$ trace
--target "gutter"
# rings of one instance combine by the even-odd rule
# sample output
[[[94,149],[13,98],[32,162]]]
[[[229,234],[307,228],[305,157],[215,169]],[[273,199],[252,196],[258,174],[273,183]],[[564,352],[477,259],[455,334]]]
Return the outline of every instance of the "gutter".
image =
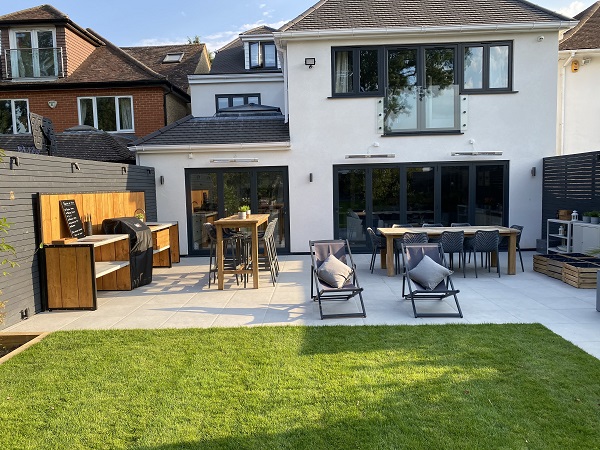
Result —
[[[576,50],[572,50],[569,56],[565,62],[562,67],[562,78],[561,82],[562,86],[561,91],[561,112],[560,135],[560,145],[559,149],[558,156],[564,155],[565,147],[565,121],[566,111],[565,107],[566,89],[566,72],[568,66],[574,58],[577,52]]]
[[[385,28],[376,28],[364,29],[358,28],[334,30],[328,29],[309,31],[292,31],[274,32],[273,35],[282,46],[284,41],[301,40],[317,40],[323,38],[379,37],[386,37],[402,35],[449,34],[503,32],[554,31],[571,28],[576,25],[579,21],[572,21],[535,22],[520,24],[498,24],[476,25],[432,26]]]
[[[281,141],[283,142],[253,143],[241,143],[219,144],[189,144],[167,145],[140,145],[130,146],[129,149],[136,152],[159,154],[162,153],[205,153],[231,151],[287,151],[291,150],[291,145],[290,141]]]

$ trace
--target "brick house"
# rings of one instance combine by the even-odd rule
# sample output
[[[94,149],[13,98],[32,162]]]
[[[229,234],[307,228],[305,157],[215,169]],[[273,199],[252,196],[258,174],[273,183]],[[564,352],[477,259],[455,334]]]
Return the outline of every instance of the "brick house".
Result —
[[[88,125],[107,132],[141,137],[185,116],[190,113],[190,96],[188,90],[187,74],[204,73],[210,69],[210,62],[205,45],[185,45],[119,48],[89,28],[85,29],[71,21],[67,15],[49,5],[43,5],[0,16],[1,49],[0,60],[0,134],[26,134],[31,132],[28,115],[32,112],[51,119],[56,133],[80,125]]]

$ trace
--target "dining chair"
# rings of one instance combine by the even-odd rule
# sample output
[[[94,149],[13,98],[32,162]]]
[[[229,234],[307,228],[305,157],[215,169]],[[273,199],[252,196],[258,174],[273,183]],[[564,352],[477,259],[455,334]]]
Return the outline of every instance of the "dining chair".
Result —
[[[235,267],[239,265],[243,258],[242,251],[242,246],[240,241],[243,236],[241,234],[233,232],[225,228],[223,231],[223,247],[224,256],[223,260],[225,265],[229,264]],[[211,285],[211,273],[213,276],[213,282],[216,282],[216,278],[218,270],[217,261],[217,256],[215,253],[217,238],[216,228],[212,223],[206,222],[202,224],[209,241],[209,289]],[[239,279],[236,273],[236,281],[239,286]],[[230,257],[226,258],[229,250]],[[214,265],[213,262],[213,256],[214,258]]]
[[[477,230],[470,245],[469,250],[473,252],[475,271],[476,277],[478,277],[477,272],[477,261],[476,252],[495,252],[498,256],[499,234],[499,230]],[[500,278],[500,265],[499,258],[497,258],[497,273]],[[488,266],[488,273],[491,269],[491,263]]]
[[[367,227],[367,232],[370,238],[371,245],[372,249],[372,252],[370,264],[370,270],[372,274],[373,272],[377,253],[386,248],[386,241],[385,237],[377,235],[371,227]]]
[[[444,252],[449,254],[450,269],[454,270],[453,261],[453,254],[458,252],[459,266],[460,269],[462,262],[463,273],[463,277],[466,277],[465,264],[464,235],[464,231],[461,230],[457,231],[446,231],[442,232],[439,242],[441,243]]]
[[[437,227],[441,227],[445,226],[441,223],[424,223],[423,222],[422,227],[433,227],[433,228]],[[436,242],[440,242],[440,238],[439,236],[433,237],[430,236],[428,242],[434,243]]]

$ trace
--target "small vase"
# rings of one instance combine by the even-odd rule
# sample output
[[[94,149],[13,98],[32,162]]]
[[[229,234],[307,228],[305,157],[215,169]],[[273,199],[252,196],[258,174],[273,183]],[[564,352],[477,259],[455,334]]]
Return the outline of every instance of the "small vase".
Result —
[[[247,215],[246,211],[239,211],[238,214],[239,219],[246,219],[246,215]]]
[[[248,210],[246,214],[247,214],[247,216],[248,218],[251,214],[251,210]]]

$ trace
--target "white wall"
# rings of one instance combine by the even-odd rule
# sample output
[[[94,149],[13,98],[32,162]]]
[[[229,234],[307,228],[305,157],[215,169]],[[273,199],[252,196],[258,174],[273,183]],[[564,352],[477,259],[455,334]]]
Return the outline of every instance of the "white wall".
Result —
[[[215,96],[222,94],[242,94],[259,93],[261,96],[261,104],[266,105],[279,107],[283,113],[284,109],[284,87],[282,74],[273,74],[266,79],[248,77],[241,75],[233,75],[229,77],[208,75],[200,76],[190,76],[190,90],[192,102],[192,114],[196,117],[209,117],[214,115],[216,111],[216,107]],[[206,80],[208,76],[216,81],[210,84],[195,82],[195,80]]]
[[[304,251],[309,239],[331,238],[333,230],[333,182],[332,165],[349,163],[343,156],[348,153],[366,153],[374,142],[379,142],[378,153],[396,153],[396,159],[387,159],[380,162],[459,161],[459,157],[450,156],[451,151],[473,151],[468,140],[475,139],[475,150],[483,151],[502,150],[503,156],[461,157],[466,161],[510,160],[509,223],[525,225],[522,247],[535,247],[535,239],[541,237],[542,157],[554,155],[555,144],[556,76],[557,35],[546,33],[544,41],[538,42],[537,32],[513,36],[505,34],[461,36],[460,42],[468,41],[514,40],[514,89],[517,93],[507,94],[469,95],[469,129],[461,135],[411,136],[382,137],[377,130],[377,98],[331,98],[331,46],[358,45],[356,41],[317,42],[288,42],[290,136],[293,148],[293,162],[294,170],[290,170],[290,213],[292,251]],[[413,43],[450,42],[447,37],[442,41],[440,36],[423,36],[409,41]],[[363,41],[359,45],[401,43],[400,39]],[[317,64],[310,70],[304,64],[304,57],[316,57]],[[305,181],[312,171],[316,182],[310,184]],[[535,166],[539,175],[533,178],[529,172]]]
[[[566,59],[559,59],[559,99],[562,100],[563,90],[562,76],[565,76],[564,91],[564,146],[561,153],[561,135],[559,130],[558,137],[558,154],[571,154],[600,150],[600,98],[600,50],[577,52],[574,59],[579,61],[579,70],[575,73],[571,71],[571,65],[567,64],[566,71],[562,67]],[[582,65],[583,58],[589,58],[591,63]],[[561,119],[560,102],[559,103],[559,123]],[[569,56],[561,52],[562,58]]]
[[[366,153],[375,141],[379,143],[378,152],[395,153],[397,158],[381,161],[387,163],[397,162],[472,161],[510,160],[509,224],[517,223],[525,226],[521,244],[525,248],[533,248],[541,234],[542,157],[553,156],[555,150],[557,63],[558,34],[545,32],[545,39],[538,43],[537,32],[521,34],[515,37],[507,34],[461,35],[457,42],[471,41],[514,40],[514,93],[504,94],[470,95],[468,131],[461,135],[406,136],[382,137],[377,128],[377,98],[331,99],[331,46],[403,43],[409,40],[335,41],[288,42],[290,135],[291,151],[248,151],[242,156],[259,157],[260,163],[243,166],[287,166],[289,170],[290,196],[289,203],[290,243],[292,252],[307,252],[309,239],[333,238],[333,165],[346,164],[345,153]],[[216,157],[233,157],[235,152],[215,153],[194,153],[190,160],[187,153],[156,155],[138,152],[140,164],[156,167],[156,177],[165,176],[165,185],[157,184],[158,221],[179,220],[182,254],[187,253],[187,233],[185,205],[184,167],[218,167],[210,159]],[[475,139],[475,151],[503,151],[503,156],[452,157],[452,151],[471,151],[470,139]],[[448,36],[431,36],[422,34],[410,43],[451,42]],[[197,101],[203,99],[192,84],[193,112],[196,116],[213,115],[202,110]],[[311,69],[304,65],[304,57],[316,57],[317,64]],[[207,100],[214,111],[214,90]],[[529,172],[536,166],[538,175],[533,178]],[[313,183],[309,182],[309,173],[313,173]],[[264,96],[263,103],[270,103]]]

